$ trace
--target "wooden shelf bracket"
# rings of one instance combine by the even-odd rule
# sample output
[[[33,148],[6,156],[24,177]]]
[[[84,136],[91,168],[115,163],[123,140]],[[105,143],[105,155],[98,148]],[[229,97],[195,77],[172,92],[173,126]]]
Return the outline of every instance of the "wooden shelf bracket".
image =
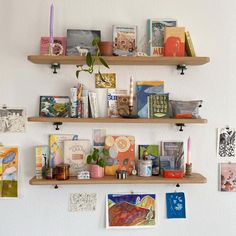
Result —
[[[187,66],[184,64],[180,64],[178,65],[177,66],[177,70],[178,70],[182,71],[180,73],[180,75],[184,75],[186,73],[183,73],[187,70]]]

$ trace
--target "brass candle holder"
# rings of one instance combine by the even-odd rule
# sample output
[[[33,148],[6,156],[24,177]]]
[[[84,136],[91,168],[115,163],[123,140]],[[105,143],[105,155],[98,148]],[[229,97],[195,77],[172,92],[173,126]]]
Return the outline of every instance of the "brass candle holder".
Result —
[[[186,162],[185,176],[191,176],[192,172],[192,163],[188,164]]]

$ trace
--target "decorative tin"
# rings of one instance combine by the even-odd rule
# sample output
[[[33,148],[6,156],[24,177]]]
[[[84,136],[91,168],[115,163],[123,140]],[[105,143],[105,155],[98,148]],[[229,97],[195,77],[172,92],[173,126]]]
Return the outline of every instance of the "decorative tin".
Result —
[[[139,176],[148,177],[152,176],[152,160],[138,160],[138,174]]]
[[[59,180],[65,180],[69,179],[69,171],[70,165],[68,164],[61,164],[56,166],[57,172],[56,179]]]

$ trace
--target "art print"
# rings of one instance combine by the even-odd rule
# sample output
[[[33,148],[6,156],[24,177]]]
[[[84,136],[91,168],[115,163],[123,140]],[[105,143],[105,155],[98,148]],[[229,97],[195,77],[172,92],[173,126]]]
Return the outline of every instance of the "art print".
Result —
[[[186,218],[185,198],[185,194],[182,192],[175,192],[173,193],[166,193],[166,201],[167,213],[167,217],[168,219],[179,218]]]
[[[23,132],[25,131],[26,121],[25,109],[21,108],[6,108],[4,107],[0,109],[0,132]]]
[[[116,228],[118,229],[123,228],[127,229],[128,228],[140,228],[151,227],[155,226],[156,222],[156,206],[155,208],[156,200],[156,194],[108,194],[107,196],[106,211],[107,209],[106,220],[106,224],[107,228]]]
[[[236,130],[232,128],[228,128],[228,127],[226,128],[218,128],[217,141],[217,156],[222,157],[235,157],[235,146],[236,148],[235,140],[235,136]]]
[[[69,211],[71,212],[88,211],[95,211],[96,209],[97,198],[97,194],[95,193],[71,193],[69,199]]]
[[[107,129],[93,129],[93,146],[98,146],[102,147],[105,146],[106,130]]]
[[[116,74],[114,73],[104,73],[100,74],[96,73],[95,76],[95,87],[98,88],[116,88]]]
[[[220,166],[220,191],[227,192],[235,192],[236,190],[236,163],[221,163]]]

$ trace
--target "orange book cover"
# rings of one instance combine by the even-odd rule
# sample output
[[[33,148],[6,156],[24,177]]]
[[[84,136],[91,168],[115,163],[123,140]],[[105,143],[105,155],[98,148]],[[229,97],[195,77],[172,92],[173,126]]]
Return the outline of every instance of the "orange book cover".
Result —
[[[135,138],[132,136],[107,136],[105,140],[105,149],[109,150],[109,153],[108,164],[105,168],[105,175],[114,175],[116,174],[116,170],[125,170],[130,174],[135,164]]]
[[[164,56],[178,56],[180,57],[185,55],[185,28],[183,27],[168,27],[165,29],[164,46]]]

